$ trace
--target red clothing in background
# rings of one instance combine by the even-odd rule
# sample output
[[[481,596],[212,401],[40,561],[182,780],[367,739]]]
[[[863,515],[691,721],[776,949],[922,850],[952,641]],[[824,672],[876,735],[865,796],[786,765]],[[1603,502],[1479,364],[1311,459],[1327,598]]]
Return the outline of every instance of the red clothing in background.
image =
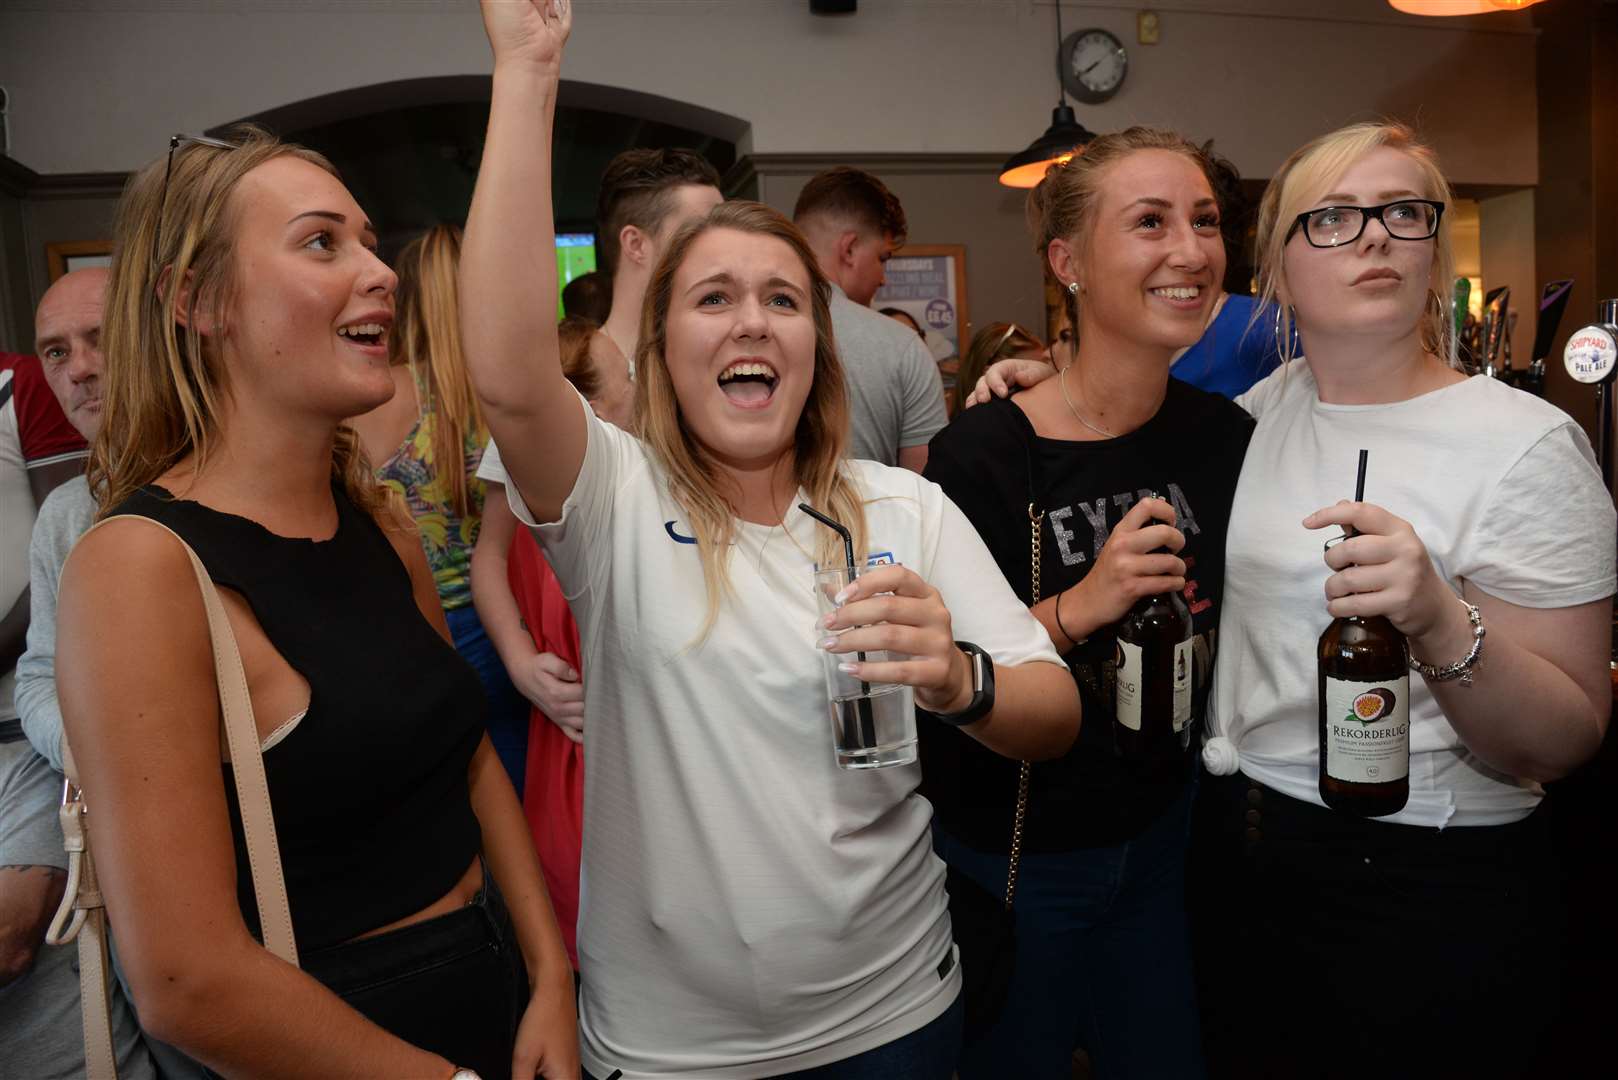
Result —
[[[566,736],[539,708],[531,707],[523,804],[556,916],[573,966],[578,967],[576,944],[584,785],[583,747]],[[529,531],[519,527],[508,552],[508,580],[519,611],[539,651],[557,654],[582,675],[579,632],[560,585]]]

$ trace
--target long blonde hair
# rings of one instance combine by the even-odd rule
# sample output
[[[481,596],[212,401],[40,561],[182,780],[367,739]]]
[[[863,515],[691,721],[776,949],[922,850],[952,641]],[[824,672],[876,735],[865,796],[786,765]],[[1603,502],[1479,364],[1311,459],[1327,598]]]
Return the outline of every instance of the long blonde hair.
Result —
[[[433,416],[432,441],[434,471],[458,516],[466,517],[471,510],[465,448],[469,433],[481,444],[487,442],[487,431],[467,371],[459,331],[457,276],[463,230],[441,223],[409,242],[396,260],[397,287],[394,330],[389,338],[390,364],[408,364],[422,395],[421,413]]]
[[[1375,149],[1388,146],[1409,156],[1427,181],[1425,196],[1453,208],[1453,194],[1434,153],[1409,126],[1396,122],[1367,122],[1346,126],[1310,141],[1287,158],[1268,185],[1261,202],[1256,229],[1256,251],[1259,269],[1259,300],[1255,314],[1276,303],[1278,313],[1275,333],[1283,364],[1294,359],[1296,338],[1292,311],[1277,301],[1284,284],[1284,254],[1292,224],[1299,214],[1315,208],[1312,202],[1334,185],[1358,161]],[[1431,267],[1430,292],[1420,325],[1421,345],[1451,366],[1458,367],[1457,344],[1452,312],[1455,263],[1448,213],[1440,218]]]
[[[830,288],[803,236],[787,218],[757,202],[729,201],[677,232],[648,284],[637,353],[636,417],[640,434],[667,475],[672,497],[688,517],[704,573],[708,604],[699,640],[711,629],[729,584],[728,557],[734,535],[735,511],[727,497],[719,464],[691,433],[679,405],[665,355],[668,317],[676,274],[696,239],[711,230],[724,229],[782,240],[795,252],[811,281],[810,301],[815,329],[813,380],[794,434],[794,474],[813,506],[850,528],[859,560],[865,556],[866,532],[863,502],[843,462],[849,432],[849,409],[843,369],[836,350],[829,307]],[[822,566],[842,565],[846,559],[841,542],[829,529],[820,528],[816,556]]]
[[[88,462],[88,479],[103,514],[192,454],[198,471],[205,465],[229,388],[228,375],[217,350],[197,329],[205,316],[219,322],[238,287],[234,255],[235,213],[229,198],[242,177],[265,162],[284,155],[301,158],[338,177],[337,169],[319,153],[280,141],[259,127],[242,124],[225,134],[233,149],[193,143],[176,148],[164,198],[165,158],[149,163],[130,180],[121,197],[114,226],[114,249],[101,337],[106,366],[102,423]],[[355,505],[376,517],[388,504],[350,427],[337,428],[331,474]],[[184,327],[172,316],[175,282],[189,285]]]

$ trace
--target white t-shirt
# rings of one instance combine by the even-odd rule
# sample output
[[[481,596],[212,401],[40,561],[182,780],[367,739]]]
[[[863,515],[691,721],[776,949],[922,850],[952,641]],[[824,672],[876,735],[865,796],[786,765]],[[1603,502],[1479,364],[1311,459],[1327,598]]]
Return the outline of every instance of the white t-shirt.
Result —
[[[1562,410],[1489,377],[1477,376],[1403,402],[1370,406],[1321,403],[1311,371],[1301,358],[1257,384],[1237,401],[1259,418],[1235,494],[1227,545],[1225,600],[1204,761],[1213,773],[1241,772],[1292,797],[1319,804],[1317,644],[1331,618],[1325,608],[1323,543],[1340,529],[1305,530],[1300,523],[1307,514],[1353,495],[1359,449],[1369,450],[1365,499],[1412,523],[1441,577],[1459,594],[1463,580],[1499,599],[1528,608],[1560,608],[1596,601],[1615,592],[1615,514],[1585,434]],[[1526,817],[1543,797],[1540,785],[1491,770],[1464,746],[1419,674],[1410,677],[1410,796],[1405,809],[1382,820],[1426,826],[1503,824]],[[1445,664],[1460,657],[1421,657],[1428,663]]]
[[[738,1078],[771,1076],[828,1064],[900,1038],[944,1013],[960,991],[959,966],[938,974],[952,947],[942,865],[930,848],[931,807],[918,793],[919,765],[854,772],[835,767],[811,580],[820,526],[794,507],[782,528],[739,523],[729,570],[732,588],[707,639],[695,644],[706,610],[704,579],[691,531],[645,445],[591,415],[585,461],[559,521],[534,529],[578,620],[586,675],[586,787],[578,949],[583,980],[579,1027],[584,1066],[596,1076]],[[951,611],[956,638],[976,642],[1001,664],[1060,660],[1042,629],[1012,592],[973,528],[936,485],[906,470],[857,461],[847,463],[866,501],[871,559],[890,556],[938,587]],[[480,473],[502,483],[518,520],[534,524],[491,445]]]

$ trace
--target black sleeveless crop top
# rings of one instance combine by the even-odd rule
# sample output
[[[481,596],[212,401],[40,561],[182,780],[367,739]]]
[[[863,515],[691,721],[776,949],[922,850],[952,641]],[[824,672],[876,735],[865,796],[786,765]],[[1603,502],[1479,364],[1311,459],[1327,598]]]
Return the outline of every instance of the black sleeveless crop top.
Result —
[[[311,687],[309,709],[291,731],[263,755],[297,943],[301,953],[333,945],[420,911],[449,892],[479,851],[481,835],[470,801],[468,767],[484,730],[485,695],[477,674],[422,616],[415,603],[407,570],[375,522],[335,490],[339,527],[328,542],[280,537],[252,520],[216,511],[148,485],[111,512],[154,518],[185,539],[197,553],[215,583],[244,597],[270,642]],[[256,937],[259,925],[234,785],[226,764],[226,787],[235,842],[239,904]]]

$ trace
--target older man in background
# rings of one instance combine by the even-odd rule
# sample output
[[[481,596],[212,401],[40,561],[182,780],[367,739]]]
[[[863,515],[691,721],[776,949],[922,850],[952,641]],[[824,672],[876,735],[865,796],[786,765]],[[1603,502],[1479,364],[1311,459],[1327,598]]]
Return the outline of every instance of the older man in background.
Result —
[[[74,474],[50,493],[40,508],[29,547],[30,607],[26,651],[17,664],[16,706],[22,729],[20,736],[0,743],[0,927],[9,961],[0,982],[0,1058],[8,1075],[44,1078],[84,1076],[85,1063],[75,948],[44,946],[43,935],[65,888],[66,859],[56,812],[62,792],[62,723],[53,674],[58,577],[72,545],[94,520],[95,506],[80,462]],[[62,276],[47,290],[35,315],[36,349],[44,377],[67,420],[86,441],[93,441],[100,425],[103,364],[100,339],[107,275],[104,269],[86,269]],[[112,984],[112,1030],[119,1075],[123,1079],[155,1077],[155,1069],[121,988]]]

